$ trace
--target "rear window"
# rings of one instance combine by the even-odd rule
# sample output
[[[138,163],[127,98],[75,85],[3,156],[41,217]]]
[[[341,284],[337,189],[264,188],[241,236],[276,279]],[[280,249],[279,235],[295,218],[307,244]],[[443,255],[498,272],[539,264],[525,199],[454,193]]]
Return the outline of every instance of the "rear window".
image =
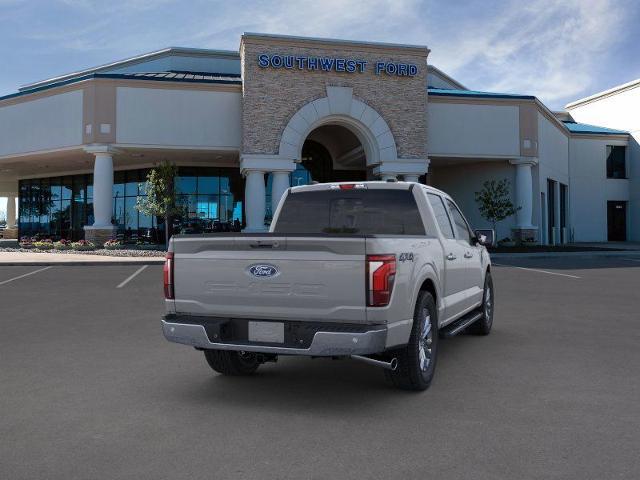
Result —
[[[361,189],[363,190],[330,190],[299,192],[288,195],[283,205],[274,229],[275,233],[287,234],[291,233],[312,234],[412,235],[425,235],[425,231],[413,194],[407,190]]]

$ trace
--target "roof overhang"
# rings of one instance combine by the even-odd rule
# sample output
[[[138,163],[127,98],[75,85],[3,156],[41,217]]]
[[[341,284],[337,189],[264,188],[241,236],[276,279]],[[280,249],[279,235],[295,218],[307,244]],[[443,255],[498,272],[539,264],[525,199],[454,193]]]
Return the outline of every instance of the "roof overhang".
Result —
[[[359,48],[367,50],[390,51],[407,50],[414,54],[421,55],[427,57],[430,51],[429,48],[423,45],[403,44],[378,42],[358,41],[328,38],[295,36],[272,34],[249,32],[245,32],[241,38],[241,43],[249,41],[256,41],[277,43],[291,45],[291,44],[306,45],[311,47],[334,46],[332,47],[341,46],[353,48]]]
[[[592,95],[575,101],[567,104],[564,109],[570,110],[578,107],[585,104],[600,100],[601,99],[627,91],[640,86],[640,78],[632,81]]]
[[[173,55],[194,56],[198,56],[239,59],[239,53],[235,51],[202,49],[179,47],[169,47],[163,49],[139,55],[125,59],[82,70],[36,82],[21,86],[18,90],[20,92],[37,88],[53,83],[57,83],[71,79],[88,75],[102,72],[116,68],[120,68],[142,63],[151,60],[165,57]]]

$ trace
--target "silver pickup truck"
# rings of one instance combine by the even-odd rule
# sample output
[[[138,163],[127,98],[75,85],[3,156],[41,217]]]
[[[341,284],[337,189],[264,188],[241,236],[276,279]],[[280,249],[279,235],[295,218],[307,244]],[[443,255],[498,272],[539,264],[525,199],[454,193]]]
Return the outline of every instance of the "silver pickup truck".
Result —
[[[397,387],[422,391],[430,385],[435,371],[439,337],[452,336],[464,330],[483,335],[491,332],[494,302],[490,260],[485,246],[493,241],[493,231],[472,231],[458,207],[446,193],[421,184],[406,181],[321,184],[289,188],[275,213],[269,233],[180,235],[171,238],[164,269],[164,285],[167,313],[161,322],[165,339],[201,349],[213,371],[229,375],[250,375],[264,362],[277,360],[277,355],[302,355],[316,357],[348,357],[383,367],[387,378]]]

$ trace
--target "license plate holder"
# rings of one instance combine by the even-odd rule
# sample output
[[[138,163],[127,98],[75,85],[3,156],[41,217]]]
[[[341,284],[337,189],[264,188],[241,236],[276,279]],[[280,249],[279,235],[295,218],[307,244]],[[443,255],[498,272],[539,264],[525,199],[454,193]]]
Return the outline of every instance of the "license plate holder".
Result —
[[[284,344],[284,323],[279,322],[248,321],[248,339],[250,342],[269,343],[275,343]]]

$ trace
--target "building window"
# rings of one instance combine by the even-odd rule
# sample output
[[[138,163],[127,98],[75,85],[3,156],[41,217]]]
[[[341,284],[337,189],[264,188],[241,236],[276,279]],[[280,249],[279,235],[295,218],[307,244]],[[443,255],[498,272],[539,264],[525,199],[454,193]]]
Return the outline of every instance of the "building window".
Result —
[[[94,224],[93,207],[93,175],[75,175],[71,176],[21,180],[19,188],[19,236],[35,236],[57,240],[62,238],[76,240],[83,238],[84,234],[83,226]],[[185,213],[173,220],[173,233],[187,233],[241,230],[243,218],[244,183],[237,168],[181,168],[175,181],[179,196],[179,203]],[[145,183],[148,170],[114,171],[113,195],[112,199],[113,223],[117,230],[117,239],[130,243],[162,243],[164,239],[163,219],[145,215],[136,209],[138,198],[146,194]]]
[[[20,201],[19,231],[21,236],[35,236],[55,239],[73,239],[82,238],[82,226],[87,224],[86,219],[87,215],[92,215],[91,204],[87,205],[87,183],[91,177],[87,175],[21,180],[19,188]]]
[[[178,204],[184,213],[173,222],[173,233],[192,233],[238,231],[242,229],[243,215],[244,182],[236,168],[200,168],[180,167],[175,182],[175,187],[178,197]]]
[[[607,178],[614,179],[626,179],[626,146],[607,146]]]

